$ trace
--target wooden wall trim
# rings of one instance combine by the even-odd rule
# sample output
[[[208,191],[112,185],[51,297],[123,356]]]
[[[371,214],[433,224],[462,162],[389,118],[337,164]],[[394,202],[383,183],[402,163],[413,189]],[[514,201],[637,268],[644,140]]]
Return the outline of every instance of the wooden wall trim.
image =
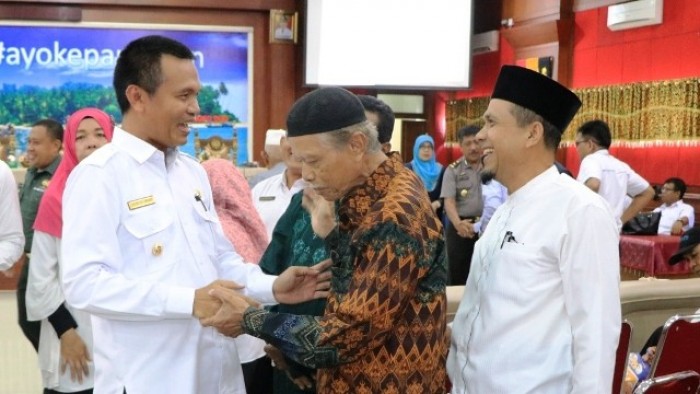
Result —
[[[0,19],[11,20],[25,20],[44,21],[67,22],[79,22],[82,18],[82,8],[78,6],[62,5],[36,5],[18,4],[14,5],[0,4]]]
[[[273,9],[298,10],[299,6],[295,0],[237,0],[233,1],[227,0],[152,0],[145,2],[142,0],[16,0],[9,2],[3,2],[11,5],[24,3],[34,5],[43,3],[50,4],[100,6],[139,7],[185,8],[232,10],[268,10]]]
[[[621,3],[629,0],[574,0],[573,7],[573,11],[576,12],[584,11],[597,8],[610,6],[611,5]]]

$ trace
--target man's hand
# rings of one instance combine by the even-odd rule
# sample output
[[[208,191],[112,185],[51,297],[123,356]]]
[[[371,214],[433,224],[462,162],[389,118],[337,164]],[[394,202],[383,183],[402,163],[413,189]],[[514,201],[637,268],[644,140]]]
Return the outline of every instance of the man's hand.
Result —
[[[277,348],[267,343],[264,348],[267,355],[272,361],[274,366],[282,371],[286,372],[288,378],[301,390],[308,390],[313,388],[313,378],[305,375],[301,375],[295,378],[290,374],[290,370],[288,365],[281,351]]]
[[[469,220],[460,220],[460,221],[455,227],[457,231],[458,235],[464,238],[473,238],[475,234],[474,227],[473,223]]]
[[[60,343],[61,361],[60,370],[61,374],[65,373],[66,368],[70,368],[71,381],[83,382],[83,378],[89,376],[89,367],[88,363],[91,361],[91,357],[83,340],[75,329],[71,328],[62,334],[60,338]]]
[[[328,201],[316,193],[313,188],[308,187],[304,189],[304,193],[302,199],[302,205],[309,213],[311,217],[312,227],[314,231],[319,237],[324,238],[336,227],[335,210],[335,206],[333,201]]]
[[[681,235],[683,231],[684,222],[680,220],[676,220],[673,224],[671,228],[670,233],[672,235]]]
[[[221,301],[217,298],[210,296],[210,290],[217,288],[223,288],[233,290],[239,290],[244,288],[244,287],[232,281],[220,280],[216,280],[205,287],[195,290],[195,295],[193,305],[193,310],[192,314],[200,320],[213,315],[218,311],[221,305]]]
[[[275,298],[279,303],[288,304],[294,304],[320,298],[325,299],[329,293],[331,273],[329,269],[332,264],[331,259],[327,259],[311,267],[294,266],[290,267],[277,277],[273,284],[273,293]]]
[[[272,345],[267,344],[263,347],[266,354],[272,361],[273,366],[283,371],[288,371],[289,367],[282,353],[279,349]]]
[[[253,299],[228,288],[220,287],[216,287],[210,290],[210,296],[216,299],[221,305],[214,315],[200,319],[200,323],[204,326],[210,326],[215,328],[222,334],[231,337],[236,337],[244,333],[242,326],[243,316],[244,312],[251,306],[256,308],[260,308],[260,303]]]

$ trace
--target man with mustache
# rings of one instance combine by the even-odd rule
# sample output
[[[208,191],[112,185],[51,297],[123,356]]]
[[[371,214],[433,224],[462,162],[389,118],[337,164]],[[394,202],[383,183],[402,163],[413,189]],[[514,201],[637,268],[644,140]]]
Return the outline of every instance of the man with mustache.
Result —
[[[619,278],[618,233],[614,216],[602,198],[568,176],[559,173],[554,165],[555,153],[563,132],[581,105],[577,96],[563,86],[541,74],[519,67],[504,65],[497,80],[488,109],[483,116],[485,124],[477,136],[484,152],[482,173],[493,176],[508,189],[509,197],[497,210],[476,246],[464,294],[452,327],[451,345],[447,365],[455,394],[506,393],[598,393],[610,391],[615,355],[621,324],[618,282]]]

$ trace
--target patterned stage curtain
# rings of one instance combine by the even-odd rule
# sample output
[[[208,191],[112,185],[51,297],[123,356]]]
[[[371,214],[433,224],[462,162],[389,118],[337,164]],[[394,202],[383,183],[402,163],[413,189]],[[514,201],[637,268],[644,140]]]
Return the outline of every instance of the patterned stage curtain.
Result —
[[[446,107],[446,128],[445,143],[453,142],[457,143],[456,138],[456,132],[461,128],[468,125],[475,124],[480,126],[484,124],[481,118],[488,106],[489,97],[480,97],[461,100],[452,100],[447,102]]]
[[[587,120],[600,119],[609,123],[613,136],[613,140],[622,143],[630,143],[634,145],[651,141],[672,141],[681,143],[700,138],[700,78],[655,82],[646,82],[575,90],[584,104],[564,134],[563,139],[565,147],[573,142],[576,129]],[[455,131],[467,124],[474,123],[481,124],[481,117],[488,106],[489,96],[447,102],[446,111],[446,141],[455,141]]]
[[[614,141],[626,142],[668,140],[675,141],[700,138],[700,79],[689,79],[654,82],[647,82],[574,90],[583,101],[583,106],[575,117],[564,136],[564,140],[571,141],[575,138],[575,130],[586,121],[597,119],[605,120],[610,126]]]

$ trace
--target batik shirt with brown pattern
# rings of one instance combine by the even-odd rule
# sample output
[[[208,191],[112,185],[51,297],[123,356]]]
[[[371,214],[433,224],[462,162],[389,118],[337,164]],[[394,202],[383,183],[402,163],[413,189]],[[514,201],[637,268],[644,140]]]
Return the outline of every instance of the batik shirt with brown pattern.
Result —
[[[317,385],[318,393],[442,393],[444,389],[447,343],[445,335],[446,317],[446,272],[441,224],[432,211],[429,199],[420,180],[400,160],[399,154],[392,154],[363,184],[351,190],[338,204],[338,226],[326,239],[333,261],[331,290],[324,316],[318,317],[274,313],[250,308],[244,315],[245,332],[262,338],[281,349],[288,357],[307,366],[318,368]]]

